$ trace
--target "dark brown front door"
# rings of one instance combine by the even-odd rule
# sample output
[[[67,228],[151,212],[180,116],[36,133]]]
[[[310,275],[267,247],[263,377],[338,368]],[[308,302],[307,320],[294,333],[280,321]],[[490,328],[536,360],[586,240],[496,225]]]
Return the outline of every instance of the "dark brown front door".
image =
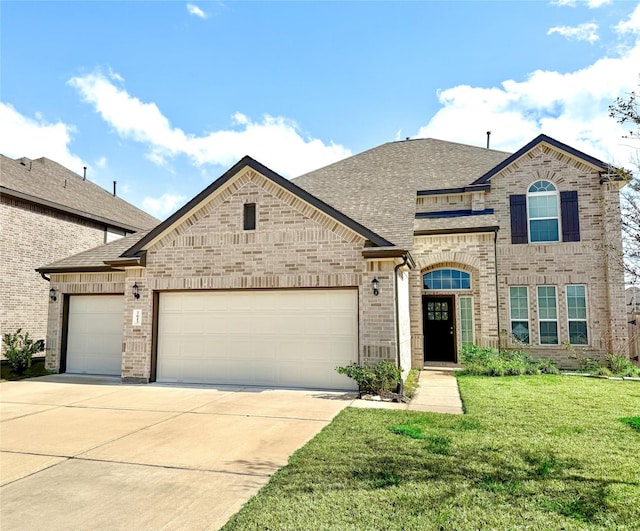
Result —
[[[423,296],[423,323],[424,345],[424,361],[456,362],[455,339],[455,326],[454,297],[448,296]]]

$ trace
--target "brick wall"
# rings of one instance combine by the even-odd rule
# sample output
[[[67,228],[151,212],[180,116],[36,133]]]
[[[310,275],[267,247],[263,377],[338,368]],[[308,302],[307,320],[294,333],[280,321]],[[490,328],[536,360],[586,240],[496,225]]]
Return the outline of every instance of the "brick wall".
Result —
[[[395,358],[395,326],[393,314],[393,262],[365,261],[362,256],[364,239],[252,170],[247,170],[201,204],[199,209],[157,240],[147,252],[146,268],[128,268],[124,293],[129,293],[134,282],[140,286],[141,299],[125,298],[125,319],[123,365],[123,379],[131,381],[146,381],[151,376],[153,292],[169,290],[204,290],[229,289],[358,287],[359,296],[360,359]],[[256,203],[256,230],[243,231],[243,207],[244,203]],[[130,318],[133,309],[142,309],[144,325],[133,328]],[[380,296],[372,296],[370,284],[374,274],[380,282]]]
[[[573,158],[541,145],[492,178],[492,187],[486,206],[494,208],[500,227],[498,235],[498,259],[501,329],[509,331],[509,286],[522,285],[529,286],[531,350],[533,355],[554,359],[563,367],[575,367],[577,362],[562,343],[568,340],[568,329],[565,291],[568,284],[583,284],[587,286],[589,346],[581,349],[584,355],[601,359],[610,351],[627,352],[627,334],[624,310],[624,285],[619,255],[621,251],[618,189],[617,184],[600,184],[600,175],[590,167]],[[512,245],[511,240],[509,210],[509,196],[513,194],[525,194],[530,184],[541,179],[551,181],[559,191],[577,191],[579,204],[580,241]],[[536,287],[542,285],[556,285],[560,346],[539,345]]]
[[[6,196],[2,196],[0,202],[0,290],[2,294],[1,305],[0,333],[14,332],[18,327],[28,332],[33,339],[45,338],[47,332],[48,296],[50,285],[34,270],[39,267],[104,243],[104,226]]]

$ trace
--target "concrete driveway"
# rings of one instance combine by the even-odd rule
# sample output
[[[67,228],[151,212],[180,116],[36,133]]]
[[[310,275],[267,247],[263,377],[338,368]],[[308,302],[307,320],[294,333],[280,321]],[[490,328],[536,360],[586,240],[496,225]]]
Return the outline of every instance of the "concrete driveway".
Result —
[[[0,384],[0,527],[5,531],[16,529],[217,529],[269,480],[270,475],[287,463],[289,456],[319,432],[340,411],[352,402],[353,394],[320,391],[221,387],[134,386],[121,384],[115,379],[60,375]]]

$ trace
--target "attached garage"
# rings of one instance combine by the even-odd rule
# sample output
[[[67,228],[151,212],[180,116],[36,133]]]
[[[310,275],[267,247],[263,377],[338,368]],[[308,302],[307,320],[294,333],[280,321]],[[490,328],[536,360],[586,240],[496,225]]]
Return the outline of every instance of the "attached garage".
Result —
[[[122,360],[123,324],[124,300],[123,295],[71,295],[69,298],[66,357],[66,372],[75,373],[120,376]]]
[[[291,289],[287,290],[259,290],[188,292],[166,292],[159,295],[156,381],[269,386],[278,386],[335,389],[354,389],[353,381],[335,372],[335,367],[358,361],[358,289]]]

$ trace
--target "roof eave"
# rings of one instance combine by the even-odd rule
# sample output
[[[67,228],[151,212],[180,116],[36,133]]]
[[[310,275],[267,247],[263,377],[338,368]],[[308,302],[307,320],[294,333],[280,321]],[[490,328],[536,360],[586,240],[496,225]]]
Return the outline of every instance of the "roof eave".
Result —
[[[118,270],[105,264],[100,266],[63,266],[59,267],[53,266],[49,267],[45,266],[34,270],[41,274],[72,273],[84,273],[107,272],[119,271]]]
[[[145,229],[110,219],[99,216],[79,210],[35,196],[0,186],[0,194],[12,197],[28,202],[44,206],[62,212],[74,215],[86,219],[98,222],[113,227],[132,232],[137,232]]]
[[[474,181],[472,185],[486,184],[495,175],[514,162],[539,144],[546,143],[557,149],[565,152],[576,158],[597,168],[602,171],[607,171],[611,166],[595,158],[541,133],[540,135],[517,151],[479,178]]]

